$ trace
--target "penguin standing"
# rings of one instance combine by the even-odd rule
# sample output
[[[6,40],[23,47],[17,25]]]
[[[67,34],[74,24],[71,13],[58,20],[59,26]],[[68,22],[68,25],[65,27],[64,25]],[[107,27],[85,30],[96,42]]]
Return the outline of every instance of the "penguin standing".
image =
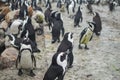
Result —
[[[48,8],[52,8],[50,0],[46,0],[46,4],[45,7]]]
[[[83,19],[81,9],[80,11],[80,7],[79,5],[77,13],[75,14],[74,23],[74,27],[78,26],[79,27],[80,27],[79,22],[82,22]]]
[[[85,49],[87,49],[88,51],[89,47],[88,49],[87,44],[92,38],[95,25],[96,24],[92,22],[88,22],[89,25],[90,26],[86,28],[81,32],[79,42],[79,49],[82,49],[81,44],[85,44]]]
[[[66,6],[67,10],[67,14],[68,13],[70,18],[73,18],[75,11],[76,4],[75,0],[71,0],[69,4],[68,2]]]
[[[71,32],[69,32],[65,34],[63,39],[57,50],[57,52],[64,52],[68,51],[68,66],[66,67],[71,68],[73,63],[74,58],[73,54],[72,50],[73,52],[73,33]]]
[[[23,73],[23,69],[30,69],[30,74],[28,74],[32,77],[36,76],[35,75],[34,71],[33,73],[33,68],[36,67],[36,60],[32,51],[31,45],[29,39],[25,39],[24,41],[23,39],[23,43],[22,41],[21,45],[18,56],[16,62],[16,66],[18,69],[18,74],[20,77]]]
[[[57,52],[57,54],[56,52],[52,58],[52,62],[49,68],[45,74],[43,80],[56,80],[57,77],[57,80],[64,80],[64,76],[66,71],[67,65],[68,54],[65,52]]]
[[[109,3],[109,10],[111,11],[115,10],[115,7],[117,4],[115,0],[111,1]]]
[[[88,1],[87,8],[89,11],[88,13],[93,13],[93,11],[92,4],[89,2]]]
[[[61,18],[61,15],[62,14],[58,13],[54,16],[56,17],[52,20],[53,27],[52,25],[52,43],[55,43],[56,41],[60,42],[60,31],[62,31],[62,37],[64,35],[64,31],[63,22]]]
[[[96,25],[94,29],[94,33],[98,36],[101,34],[102,26],[102,24],[101,19],[98,13],[96,12],[94,13],[93,22],[95,22]]]

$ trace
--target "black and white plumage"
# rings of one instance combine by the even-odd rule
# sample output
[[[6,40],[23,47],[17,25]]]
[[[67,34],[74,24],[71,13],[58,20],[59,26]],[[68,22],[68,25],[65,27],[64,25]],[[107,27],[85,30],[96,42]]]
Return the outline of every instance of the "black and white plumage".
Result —
[[[49,19],[50,19],[50,15],[52,11],[50,8],[47,8],[44,13],[45,17],[45,20],[48,24],[50,22]]]
[[[93,22],[95,22],[96,25],[94,29],[94,33],[98,36],[101,34],[102,26],[102,24],[101,19],[98,13],[96,12],[94,13]]]
[[[45,7],[48,8],[52,8],[50,0],[46,0],[46,4]]]
[[[32,51],[31,43],[30,43],[29,39],[27,39],[23,40],[23,42],[21,44],[21,45],[18,56],[16,62],[16,67],[19,69],[18,74],[20,77],[23,73],[22,69],[30,69],[30,76],[33,76],[31,77],[35,76],[35,73],[33,72],[33,68],[36,67],[36,60]]]
[[[59,43],[60,41],[60,31],[62,31],[62,37],[64,35],[64,31],[63,22],[61,19],[61,14],[59,13],[54,16],[56,17],[52,19],[52,43],[54,43],[58,40]]]
[[[7,34],[12,34],[19,35],[20,33],[20,29],[21,29],[23,24],[23,20],[17,19],[9,23],[9,27],[7,29]]]
[[[24,24],[23,28],[21,32],[21,36],[19,37],[24,38],[25,37],[30,39],[33,43],[34,46],[35,44],[36,48],[35,46],[35,51],[40,52],[40,51],[37,47],[36,38],[35,31],[33,26],[31,22],[31,18],[29,16],[26,23],[26,20],[25,22],[25,26]]]
[[[28,16],[28,5],[26,1],[24,1],[22,6],[20,8],[19,14],[19,18],[23,20],[27,17],[25,16]]]
[[[73,33],[69,32],[65,34],[63,39],[57,50],[57,52],[64,52],[69,51],[68,56],[68,68],[71,68],[73,63],[73,58],[74,58],[72,50],[73,50]]]
[[[89,3],[87,4],[87,8],[89,12],[87,13],[93,13],[93,10],[92,5],[93,4]]]
[[[52,58],[52,62],[49,68],[45,74],[44,78],[42,79],[45,80],[55,80],[57,77],[57,80],[64,80],[64,77],[66,70],[68,62],[67,63],[68,58],[68,54],[65,52],[57,52],[57,54],[56,52]]]
[[[79,27],[80,27],[79,22],[82,22],[83,19],[81,9],[80,11],[80,7],[79,5],[78,10],[75,15],[74,22],[74,27],[78,26]]]
[[[88,22],[89,26],[90,27],[86,27],[80,34],[79,45],[79,49],[82,49],[81,44],[84,44],[85,45],[85,49],[88,50],[89,48],[87,46],[88,42],[92,40],[94,28],[96,26],[95,23],[91,22]]]
[[[73,14],[74,16],[76,4],[75,0],[70,0],[70,2],[68,2],[66,6],[67,10],[67,12],[70,16],[68,17],[72,18]]]
[[[115,0],[111,0],[109,3],[109,10],[111,11],[115,10],[115,7],[117,4]]]

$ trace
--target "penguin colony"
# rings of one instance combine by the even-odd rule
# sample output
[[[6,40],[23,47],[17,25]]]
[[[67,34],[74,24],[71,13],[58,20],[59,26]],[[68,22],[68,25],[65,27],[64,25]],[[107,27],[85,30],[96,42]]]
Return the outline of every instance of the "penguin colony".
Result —
[[[0,15],[0,22],[5,21],[7,21],[8,26],[6,27],[8,28],[0,27],[3,31],[0,35],[5,34],[4,38],[7,37],[8,37],[8,42],[19,51],[17,60],[16,61],[16,66],[18,69],[18,74],[20,77],[23,73],[23,69],[28,69],[30,70],[30,74],[29,75],[33,77],[35,74],[33,71],[33,70],[36,66],[36,60],[34,54],[36,52],[40,52],[40,49],[37,47],[36,36],[35,34],[37,30],[41,30],[40,25],[41,24],[43,24],[44,20],[47,24],[50,31],[52,28],[52,30],[50,34],[52,35],[51,45],[57,41],[60,44],[55,54],[53,55],[51,64],[45,74],[43,80],[64,80],[65,72],[66,74],[67,69],[72,68],[72,65],[74,61],[73,44],[74,41],[73,38],[74,37],[72,32],[65,32],[64,25],[65,24],[62,18],[62,15],[60,11],[56,11],[52,10],[52,5],[50,0],[42,1],[40,3],[45,5],[46,9],[44,13],[42,9],[39,5],[38,7],[38,1],[36,0],[8,0],[9,7],[7,7],[4,9],[2,11]],[[92,4],[93,3],[89,1],[88,3],[86,0],[87,6],[86,6],[88,9],[90,14],[93,15],[94,15],[93,20],[94,21],[89,21],[85,24],[89,24],[88,25],[80,34],[78,46],[79,49],[82,49],[81,43],[85,45],[85,49],[87,50],[89,49],[87,46],[88,42],[91,41],[94,33],[98,36],[100,36],[102,29],[102,24],[101,19],[99,13],[93,11]],[[82,14],[81,7],[79,6],[77,11],[75,10],[76,6],[76,2],[75,0],[58,0],[58,1],[56,4],[56,5],[59,9],[63,6],[66,7],[66,10],[70,18],[72,18],[74,23],[74,27],[78,26],[79,28],[80,26],[80,22],[82,22],[84,18],[83,19]],[[15,11],[16,13],[12,19],[9,19],[9,17],[6,17],[12,11]],[[113,0],[113,2],[110,2],[109,9],[110,7],[110,11],[113,11],[115,3],[115,1]],[[0,47],[0,50],[4,50],[5,49],[5,45],[2,46],[4,47]],[[100,2],[100,0],[97,1],[99,2],[95,2],[98,6]],[[61,33],[63,38],[61,41],[60,37],[60,35]],[[81,2],[80,2],[81,5],[83,3]],[[44,33],[42,29],[43,35]],[[80,3],[78,2],[77,0],[77,3]],[[0,54],[2,53],[1,51]]]

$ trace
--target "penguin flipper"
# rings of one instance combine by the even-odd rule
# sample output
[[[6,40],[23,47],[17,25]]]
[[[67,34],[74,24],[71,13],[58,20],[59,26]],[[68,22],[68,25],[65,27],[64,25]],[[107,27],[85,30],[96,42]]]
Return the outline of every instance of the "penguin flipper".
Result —
[[[86,28],[81,32],[80,37],[80,41],[81,39],[86,32],[87,28]]]

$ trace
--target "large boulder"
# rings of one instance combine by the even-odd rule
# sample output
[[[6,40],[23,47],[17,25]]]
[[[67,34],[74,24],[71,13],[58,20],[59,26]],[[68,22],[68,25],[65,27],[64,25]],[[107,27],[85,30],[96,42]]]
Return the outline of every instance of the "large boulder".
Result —
[[[15,64],[18,54],[18,52],[15,48],[11,47],[6,49],[5,50],[1,55],[0,58],[0,69],[4,69],[10,67],[11,67]]]

